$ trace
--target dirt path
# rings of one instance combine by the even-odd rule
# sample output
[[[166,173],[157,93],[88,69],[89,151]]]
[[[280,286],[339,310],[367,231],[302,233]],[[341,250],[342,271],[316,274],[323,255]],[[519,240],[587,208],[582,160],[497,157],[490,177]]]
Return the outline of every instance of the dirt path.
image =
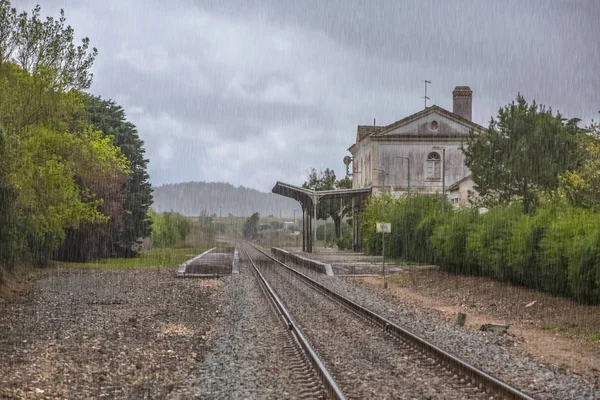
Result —
[[[219,281],[175,279],[173,268],[150,268],[146,269],[92,269],[50,270],[34,283],[29,294],[0,304],[0,398],[36,399],[49,398],[163,398],[172,391],[183,385],[188,375],[196,372],[207,351],[204,344],[211,331],[214,319],[213,296],[220,286]]]
[[[466,329],[479,329],[484,323],[497,323],[510,325],[509,334],[515,347],[525,354],[581,375],[592,382],[600,383],[600,307],[580,305],[568,299],[558,298],[526,288],[505,285],[490,279],[450,275],[435,269],[415,269],[392,275],[389,279],[389,292],[400,299],[409,306],[425,309],[449,320],[456,320],[458,311],[467,313]],[[376,277],[356,278],[357,283],[366,285],[375,290],[383,290],[381,278]]]

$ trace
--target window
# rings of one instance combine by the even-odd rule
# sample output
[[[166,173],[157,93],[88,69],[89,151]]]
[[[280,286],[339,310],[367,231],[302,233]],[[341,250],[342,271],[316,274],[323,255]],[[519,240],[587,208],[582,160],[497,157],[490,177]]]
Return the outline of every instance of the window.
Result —
[[[427,155],[426,170],[426,179],[441,179],[441,158],[438,152],[432,152]]]

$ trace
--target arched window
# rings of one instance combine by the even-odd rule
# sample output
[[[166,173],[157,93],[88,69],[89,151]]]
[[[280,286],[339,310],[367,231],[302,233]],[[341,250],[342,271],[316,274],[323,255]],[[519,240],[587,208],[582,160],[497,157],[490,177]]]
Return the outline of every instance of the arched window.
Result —
[[[441,179],[441,157],[439,153],[435,152],[430,152],[427,157],[426,168],[426,177],[429,179]]]

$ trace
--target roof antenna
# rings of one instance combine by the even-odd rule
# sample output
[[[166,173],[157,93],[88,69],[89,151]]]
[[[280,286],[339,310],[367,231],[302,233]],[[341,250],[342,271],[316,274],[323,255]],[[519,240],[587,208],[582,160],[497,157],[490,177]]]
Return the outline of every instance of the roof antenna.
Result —
[[[431,81],[426,80],[424,81],[425,85],[425,94],[424,98],[425,108],[427,108],[427,100],[431,98],[427,97],[427,84],[431,84]]]

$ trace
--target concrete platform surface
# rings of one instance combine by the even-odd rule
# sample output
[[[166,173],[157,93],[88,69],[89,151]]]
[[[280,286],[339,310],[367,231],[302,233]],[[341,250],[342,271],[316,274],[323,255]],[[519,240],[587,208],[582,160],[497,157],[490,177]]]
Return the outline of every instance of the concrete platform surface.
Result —
[[[287,247],[284,249],[305,258],[317,260],[331,265],[335,276],[356,275],[380,275],[382,272],[382,256],[370,256],[360,253],[330,248],[318,248],[312,253],[302,252],[301,248]],[[408,264],[398,264],[387,259],[385,264],[387,273],[400,272],[412,266]],[[428,268],[431,266],[420,266]]]
[[[180,265],[177,272],[177,277],[217,277],[232,274],[233,270],[233,266],[235,247],[216,247],[193,258]]]

